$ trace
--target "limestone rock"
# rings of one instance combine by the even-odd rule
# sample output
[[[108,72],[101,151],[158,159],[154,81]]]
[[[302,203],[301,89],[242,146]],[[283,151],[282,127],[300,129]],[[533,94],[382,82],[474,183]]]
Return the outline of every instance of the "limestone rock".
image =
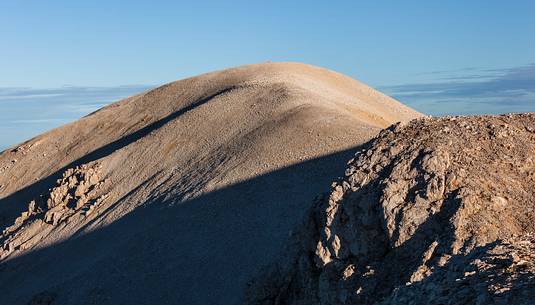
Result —
[[[396,125],[384,130],[350,161],[344,178],[334,184],[331,192],[318,201],[310,214],[310,219],[296,236],[306,242],[290,243],[288,252],[300,257],[291,259],[283,257],[280,263],[270,267],[278,271],[261,274],[249,291],[249,304],[429,304],[500,303],[528,304],[535,299],[534,235],[535,229],[535,187],[534,174],[535,136],[524,126],[535,126],[535,114],[502,116],[460,117],[415,120],[404,126]],[[274,302],[272,298],[257,292],[266,290],[283,297]],[[312,260],[306,264],[289,264],[282,261]]]

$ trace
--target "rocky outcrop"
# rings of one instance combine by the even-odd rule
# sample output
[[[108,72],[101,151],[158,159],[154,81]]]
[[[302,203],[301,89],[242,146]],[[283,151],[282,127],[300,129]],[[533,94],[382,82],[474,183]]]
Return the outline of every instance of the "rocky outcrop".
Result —
[[[535,114],[520,115],[418,119],[405,126],[397,124],[383,131],[350,161],[343,179],[333,184],[331,193],[318,200],[304,229],[296,235],[285,257],[276,266],[270,266],[250,287],[249,304],[458,304],[474,302],[479,304],[498,303],[527,303],[535,298],[535,267],[533,263],[535,244],[532,234],[535,230]]]
[[[28,204],[28,208],[16,219],[14,224],[3,231],[0,240],[3,243],[4,247],[0,249],[0,259],[4,259],[15,251],[30,249],[40,241],[41,237],[45,236],[55,229],[57,229],[59,224],[63,222],[69,222],[72,217],[83,218],[93,212],[96,207],[110,195],[103,192],[102,187],[104,183],[99,174],[101,167],[97,162],[90,165],[86,164],[81,166],[69,169],[64,172],[62,178],[57,181],[55,187],[49,190],[48,194],[39,196]]]

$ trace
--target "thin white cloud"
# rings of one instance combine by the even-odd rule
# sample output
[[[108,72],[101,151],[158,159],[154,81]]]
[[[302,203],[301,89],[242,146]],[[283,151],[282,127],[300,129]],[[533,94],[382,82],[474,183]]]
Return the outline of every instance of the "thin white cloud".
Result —
[[[110,103],[147,90],[152,86],[142,85],[134,85],[132,86],[102,87],[91,87],[69,86],[58,88],[47,88],[43,89],[29,88],[0,88],[0,150],[23,141],[40,133],[78,119]]]
[[[144,91],[151,88],[151,86],[143,85],[131,85],[127,86],[105,87],[92,87],[72,86],[68,86],[57,88],[47,88],[43,89],[22,87],[18,88],[10,87],[0,87],[0,101],[6,101],[16,99],[26,99],[30,100],[42,98],[43,99],[56,98],[58,97],[74,99],[87,98],[98,98],[96,99],[107,98],[122,97],[127,96]]]
[[[64,123],[68,121],[68,120],[58,118],[56,119],[24,119],[12,120],[8,123],[17,124],[39,124],[58,123]]]
[[[439,79],[424,83],[407,84],[392,86],[383,86],[381,90],[399,100],[417,108],[421,111],[434,115],[480,113],[494,113],[535,111],[535,63],[523,66],[504,69],[492,69],[468,70],[470,74],[443,75],[447,73],[435,73],[441,75]],[[437,107],[441,103],[445,105]]]

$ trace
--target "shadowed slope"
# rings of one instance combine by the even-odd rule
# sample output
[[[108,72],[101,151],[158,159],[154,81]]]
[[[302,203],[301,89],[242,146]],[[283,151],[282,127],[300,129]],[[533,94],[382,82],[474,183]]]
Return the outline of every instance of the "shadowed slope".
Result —
[[[29,252],[25,255],[2,263],[0,271],[0,286],[3,290],[2,301],[11,304],[24,304],[37,295],[54,297],[56,304],[239,304],[247,282],[260,266],[269,263],[270,259],[276,257],[281,246],[291,232],[296,220],[302,218],[317,193],[328,189],[329,184],[346,165],[346,161],[355,153],[353,149],[293,165],[183,202],[177,202],[165,192],[145,199],[146,204],[109,225],[50,247]],[[150,184],[149,180],[121,200],[121,204],[133,204]],[[113,215],[114,207],[106,212]]]

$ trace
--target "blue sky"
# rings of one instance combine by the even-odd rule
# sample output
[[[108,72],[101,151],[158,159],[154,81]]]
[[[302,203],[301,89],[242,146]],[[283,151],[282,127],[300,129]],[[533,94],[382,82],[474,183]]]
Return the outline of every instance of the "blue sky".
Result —
[[[326,67],[354,77],[395,97],[418,110],[432,115],[491,113],[535,111],[535,17],[535,1],[269,1],[53,1],[26,1],[0,1],[0,149],[86,114],[107,103],[167,82],[213,70],[244,64],[268,61],[298,61]]]

